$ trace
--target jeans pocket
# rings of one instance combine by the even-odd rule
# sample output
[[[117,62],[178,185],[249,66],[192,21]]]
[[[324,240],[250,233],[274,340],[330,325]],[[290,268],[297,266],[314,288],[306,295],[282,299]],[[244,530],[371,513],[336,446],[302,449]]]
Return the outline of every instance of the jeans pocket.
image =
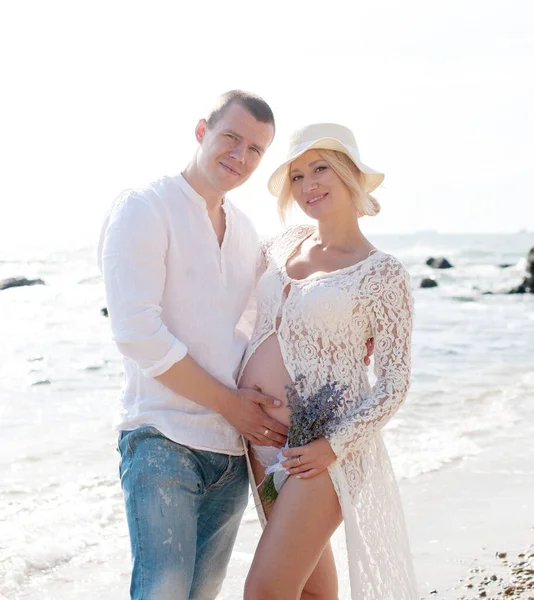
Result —
[[[154,428],[150,426],[144,426],[133,430],[126,430],[120,431],[118,438],[118,451],[120,455],[119,470],[119,474],[122,482],[123,472],[127,466],[131,465],[135,448],[140,440],[146,437],[151,437],[160,433]]]
[[[228,463],[227,467],[221,475],[216,482],[209,486],[210,489],[219,488],[234,480],[239,473],[244,469],[246,471],[244,464],[245,456],[228,456]]]
[[[131,459],[131,452],[128,444],[127,437],[128,431],[121,431],[118,436],[117,445],[117,450],[120,456],[119,463],[119,477],[122,482],[123,475],[126,465]]]
[[[228,461],[226,467],[216,481],[208,486],[209,489],[212,489],[222,487],[225,483],[233,478],[232,471],[233,464],[232,463],[232,457],[228,455]]]

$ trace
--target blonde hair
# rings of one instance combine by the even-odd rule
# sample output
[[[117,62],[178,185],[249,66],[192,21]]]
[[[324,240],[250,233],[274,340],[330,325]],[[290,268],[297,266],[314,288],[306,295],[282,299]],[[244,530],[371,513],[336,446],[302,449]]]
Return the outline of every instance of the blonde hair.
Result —
[[[334,171],[348,188],[351,193],[352,201],[356,209],[356,217],[359,218],[363,216],[376,216],[380,211],[380,204],[371,196],[366,192],[365,185],[365,175],[354,163],[348,155],[339,151],[322,149],[316,149],[319,154]],[[278,212],[282,221],[285,222],[288,210],[294,201],[291,189],[291,181],[289,176],[290,165],[288,165],[286,176],[282,190],[278,198]]]

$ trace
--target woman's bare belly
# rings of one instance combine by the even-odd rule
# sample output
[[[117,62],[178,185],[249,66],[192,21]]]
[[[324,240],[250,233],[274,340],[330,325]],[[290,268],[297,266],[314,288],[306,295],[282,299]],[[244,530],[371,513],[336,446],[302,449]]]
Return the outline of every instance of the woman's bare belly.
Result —
[[[277,336],[273,334],[264,340],[249,359],[238,383],[239,388],[257,389],[263,393],[278,399],[282,402],[282,406],[278,408],[264,408],[265,412],[274,419],[289,426],[290,412],[287,406],[287,394],[286,385],[292,385],[291,379],[284,365]]]

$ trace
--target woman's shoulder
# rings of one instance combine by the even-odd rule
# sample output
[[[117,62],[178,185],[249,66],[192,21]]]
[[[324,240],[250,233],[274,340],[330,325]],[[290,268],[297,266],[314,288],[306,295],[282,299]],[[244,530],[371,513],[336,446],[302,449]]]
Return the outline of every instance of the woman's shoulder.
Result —
[[[275,256],[282,255],[291,250],[301,241],[307,236],[312,234],[315,229],[313,225],[304,224],[302,225],[292,225],[286,228],[282,231],[272,236],[262,238],[261,243],[262,250],[266,256]]]
[[[391,254],[379,250],[376,252],[377,256],[377,269],[385,275],[390,275],[394,274],[410,276],[408,270],[404,264],[398,258]]]
[[[397,287],[410,287],[410,275],[408,270],[404,264],[396,257],[386,252],[378,251],[373,256],[369,265],[364,274],[357,283],[359,295],[367,291],[374,295],[374,292],[381,290]]]

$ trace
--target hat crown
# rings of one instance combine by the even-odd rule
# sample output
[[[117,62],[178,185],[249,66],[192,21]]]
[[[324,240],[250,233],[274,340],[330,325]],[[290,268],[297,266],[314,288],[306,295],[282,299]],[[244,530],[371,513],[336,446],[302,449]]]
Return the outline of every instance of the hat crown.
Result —
[[[308,144],[323,139],[329,139],[336,140],[347,146],[351,146],[357,150],[357,144],[354,135],[350,129],[342,125],[333,123],[316,123],[302,128],[292,133],[289,142],[289,155],[293,152],[295,148],[303,144]]]

